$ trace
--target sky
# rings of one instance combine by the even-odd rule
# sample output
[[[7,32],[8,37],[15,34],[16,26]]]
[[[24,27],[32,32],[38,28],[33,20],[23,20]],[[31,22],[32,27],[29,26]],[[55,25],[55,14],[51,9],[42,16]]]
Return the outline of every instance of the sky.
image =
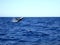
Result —
[[[9,17],[13,16],[14,17],[19,17],[17,16],[22,17],[44,17],[55,16],[59,17],[58,16],[60,17],[60,0],[0,0],[0,17]]]

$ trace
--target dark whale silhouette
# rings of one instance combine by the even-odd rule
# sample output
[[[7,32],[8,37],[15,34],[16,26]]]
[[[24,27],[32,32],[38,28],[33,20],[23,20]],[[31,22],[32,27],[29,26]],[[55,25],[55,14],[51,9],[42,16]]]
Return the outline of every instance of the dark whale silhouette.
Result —
[[[22,20],[24,18],[22,17],[18,18],[13,18],[12,22],[18,22]]]

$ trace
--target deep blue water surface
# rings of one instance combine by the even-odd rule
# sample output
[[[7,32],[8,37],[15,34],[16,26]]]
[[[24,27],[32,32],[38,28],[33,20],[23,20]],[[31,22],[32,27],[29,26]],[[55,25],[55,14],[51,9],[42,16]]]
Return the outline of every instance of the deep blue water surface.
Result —
[[[19,22],[15,23],[11,21],[12,19],[12,17],[0,17],[0,45],[60,45],[60,17],[54,17],[56,18],[52,17],[24,17],[23,20],[22,20]]]

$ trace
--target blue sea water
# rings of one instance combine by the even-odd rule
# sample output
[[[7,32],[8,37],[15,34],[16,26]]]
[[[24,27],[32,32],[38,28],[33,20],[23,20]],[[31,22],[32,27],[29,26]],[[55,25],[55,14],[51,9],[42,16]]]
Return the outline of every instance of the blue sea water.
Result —
[[[21,21],[16,23],[14,22],[12,22],[12,18],[14,17],[0,17],[0,45],[60,45],[60,17],[24,17]]]

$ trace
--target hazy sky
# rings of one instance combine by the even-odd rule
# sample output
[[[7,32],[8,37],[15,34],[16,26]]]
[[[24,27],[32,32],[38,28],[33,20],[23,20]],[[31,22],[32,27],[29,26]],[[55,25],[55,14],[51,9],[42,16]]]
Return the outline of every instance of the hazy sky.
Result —
[[[60,16],[60,0],[0,0],[0,16]]]

